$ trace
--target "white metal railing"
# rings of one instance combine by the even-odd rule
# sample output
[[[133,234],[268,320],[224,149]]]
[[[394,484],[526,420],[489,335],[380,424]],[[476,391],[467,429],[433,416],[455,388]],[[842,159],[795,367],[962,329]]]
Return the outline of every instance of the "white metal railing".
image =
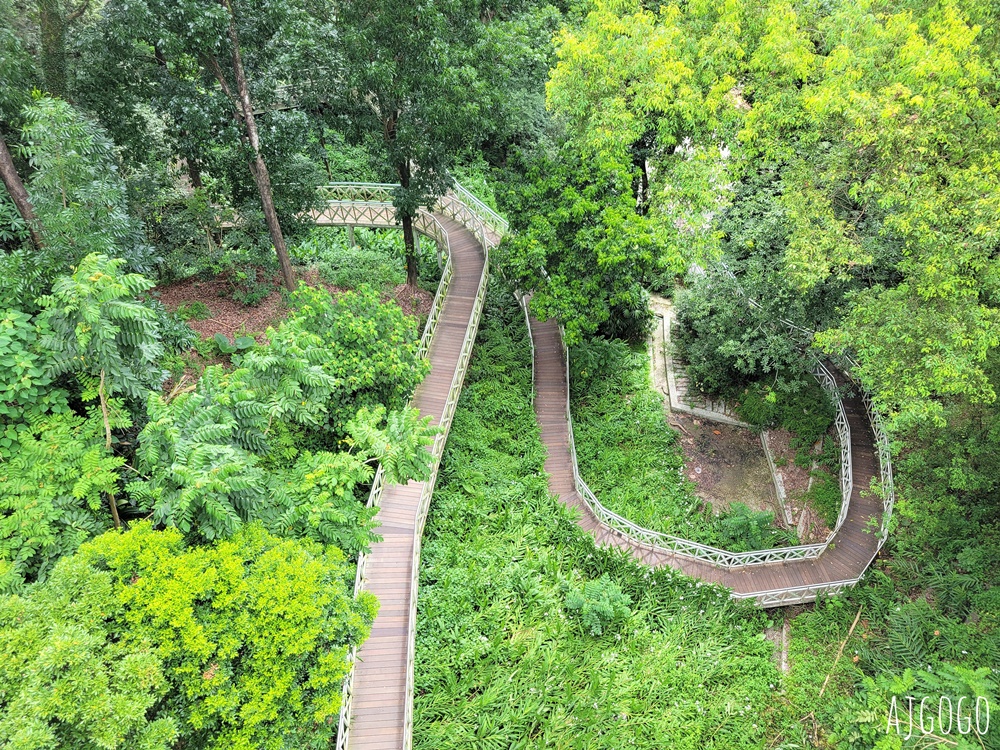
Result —
[[[407,656],[403,735],[404,749],[409,750],[412,741],[415,641],[420,556],[422,535],[448,434],[458,402],[481,317],[489,274],[489,252],[502,238],[507,224],[494,212],[476,199],[472,208],[458,196],[472,196],[463,187],[458,185],[439,201],[435,209],[456,220],[477,237],[484,253],[484,264],[477,293],[457,364],[438,425],[439,431],[431,447],[431,474],[423,486],[416,515],[407,635]],[[322,215],[333,224],[342,219],[347,224],[360,216],[381,222],[396,185],[375,183],[337,183],[320,188],[329,203]],[[421,209],[414,220],[414,228],[436,241],[440,251],[447,254],[447,261],[418,348],[420,356],[426,356],[434,337],[446,295],[454,273],[449,234],[432,213]],[[342,703],[338,727],[337,750],[346,750],[349,737],[353,697],[353,680],[356,648],[349,654],[350,670],[344,682]],[[384,486],[384,473],[380,467],[374,479],[368,505],[378,506]],[[364,590],[365,554],[359,556],[355,585],[355,595]],[[358,206],[381,210],[378,215],[355,211]]]
[[[891,453],[891,449],[880,415],[874,405],[871,396],[854,374],[859,365],[850,354],[845,353],[839,358],[842,363],[841,369],[854,381],[861,393],[872,428],[879,459],[881,479],[881,492],[883,503],[883,515],[880,523],[879,550],[884,545],[888,535],[895,498]],[[743,292],[735,275],[725,264],[721,263],[721,268],[736,284],[738,294],[744,298],[750,306],[761,310],[765,309],[760,303]],[[814,338],[816,332],[798,325],[784,317],[778,321],[790,329]],[[848,509],[842,506],[837,528],[842,524]]]
[[[823,543],[775,548],[737,553],[703,544],[677,536],[644,528],[611,510],[601,503],[580,474],[576,452],[571,410],[569,400],[569,355],[563,339],[563,354],[566,366],[567,400],[565,408],[568,428],[568,437],[575,485],[578,492],[593,514],[605,525],[623,535],[661,552],[714,564],[720,567],[731,568],[818,557],[827,547],[846,516],[852,488],[852,473],[850,428],[832,376],[822,363],[817,363],[815,375],[834,398],[838,411],[836,422],[841,448],[841,473],[842,503],[841,516],[835,529]],[[519,302],[527,318],[529,314],[526,297],[520,295]]]
[[[851,432],[846,413],[835,378],[825,365],[817,360],[814,366],[813,374],[830,396],[836,408],[835,424],[838,434],[838,440],[840,444],[841,488],[842,502],[836,523],[825,543],[824,547],[832,541],[833,537],[840,529],[848,514],[850,501],[853,489],[853,466]]]
[[[765,608],[810,602],[815,600],[820,594],[835,595],[855,585],[861,579],[858,578],[793,587],[789,587],[742,594],[733,592],[730,597],[738,600],[755,599],[758,606]]]
[[[863,391],[863,399],[871,425],[879,458],[881,478],[881,493],[883,504],[883,515],[881,520],[879,536],[879,550],[888,538],[889,529],[895,498],[893,473],[891,461],[891,450],[888,438],[883,426],[881,417],[875,408],[870,395],[867,391]]]

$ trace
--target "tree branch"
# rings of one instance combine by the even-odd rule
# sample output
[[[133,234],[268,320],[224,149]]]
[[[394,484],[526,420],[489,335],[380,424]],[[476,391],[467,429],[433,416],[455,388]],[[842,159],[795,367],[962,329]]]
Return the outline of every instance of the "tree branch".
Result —
[[[90,4],[90,0],[84,0],[82,4],[74,11],[69,14],[66,18],[66,22],[69,23],[74,21],[81,17],[87,10]]]

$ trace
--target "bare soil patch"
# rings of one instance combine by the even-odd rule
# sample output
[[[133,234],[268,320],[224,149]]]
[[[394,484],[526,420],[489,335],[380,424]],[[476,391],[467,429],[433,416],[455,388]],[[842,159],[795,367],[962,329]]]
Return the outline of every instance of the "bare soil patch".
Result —
[[[750,430],[705,420],[681,413],[671,412],[671,422],[682,427],[680,438],[685,457],[686,475],[696,486],[696,495],[712,504],[713,512],[717,514],[729,508],[732,502],[742,502],[754,510],[774,512],[776,524],[783,520],[779,511],[771,473],[758,435]]]
[[[205,280],[195,277],[154,289],[162,303],[171,311],[176,311],[181,305],[201,302],[209,309],[209,317],[202,320],[189,319],[187,324],[203,338],[210,338],[218,332],[229,336],[259,334],[282,319],[288,312],[280,291],[280,283],[274,278],[274,291],[257,306],[250,307],[232,300],[233,284],[224,273],[212,279]]]
[[[247,306],[232,299],[234,284],[224,272],[213,279],[192,278],[155,288],[154,292],[169,310],[176,311],[181,305],[201,302],[209,309],[209,317],[202,320],[191,319],[186,322],[204,339],[212,338],[216,333],[222,333],[231,338],[237,335],[253,335],[260,343],[264,341],[263,331],[276,325],[288,315],[288,308],[283,295],[280,277],[276,276],[267,281],[275,289],[257,306]],[[433,303],[433,294],[423,289],[414,289],[402,284],[382,294],[382,301],[394,300],[406,315],[419,318],[428,315]],[[298,271],[298,278],[310,286],[322,286],[335,296],[348,290],[327,283],[321,279],[315,268]]]
[[[811,468],[803,468],[795,463],[796,451],[790,446],[794,434],[785,429],[771,429],[767,435],[768,444],[786,492],[786,504],[792,516],[800,541],[804,544],[817,543],[825,541],[831,530],[820,516],[804,498],[811,485]]]
[[[427,316],[432,308],[434,295],[430,292],[423,289],[410,287],[404,283],[393,288],[390,294],[383,296],[383,302],[391,298],[400,306],[405,314],[410,316],[421,317]]]

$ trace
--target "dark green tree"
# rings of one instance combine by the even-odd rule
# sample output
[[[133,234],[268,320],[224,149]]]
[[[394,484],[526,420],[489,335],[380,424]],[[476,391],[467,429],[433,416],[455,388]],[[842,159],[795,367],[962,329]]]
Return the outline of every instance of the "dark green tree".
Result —
[[[477,141],[477,133],[483,129],[485,113],[481,109],[483,83],[475,67],[472,47],[481,27],[478,4],[460,0],[435,0],[418,6],[399,0],[349,0],[338,5],[338,53],[342,83],[337,105],[347,118],[356,140],[376,139],[386,168],[400,184],[392,198],[404,233],[408,285],[417,285],[417,264],[413,220],[420,206],[431,206],[452,184],[447,171],[466,144]]]

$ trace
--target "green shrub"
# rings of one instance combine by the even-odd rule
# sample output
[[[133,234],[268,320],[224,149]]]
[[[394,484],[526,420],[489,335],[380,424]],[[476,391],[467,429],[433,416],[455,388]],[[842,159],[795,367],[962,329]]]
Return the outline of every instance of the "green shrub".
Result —
[[[329,747],[335,733],[349,648],[366,640],[378,606],[371,593],[354,598],[346,580],[354,578],[340,550],[310,542],[282,541],[253,526],[215,546],[187,547],[176,530],[155,531],[146,522],[125,533],[109,532],[58,563],[50,581],[20,598],[0,598],[0,738],[21,740],[17,747],[69,747],[89,750],[137,747],[158,750],[181,746],[193,750],[273,750],[288,747],[316,750]]]
[[[66,413],[69,409],[69,392],[55,386],[50,356],[41,345],[38,328],[29,315],[17,310],[0,311],[0,423],[4,428],[0,436],[0,457],[9,458],[16,449],[19,430],[37,423],[50,414]]]
[[[743,503],[733,502],[727,511],[720,514],[715,520],[714,526],[717,534],[716,545],[733,552],[744,552],[761,549],[798,544],[794,532],[778,529],[773,526],[774,514],[768,511],[754,511]]]
[[[377,291],[367,286],[338,295],[335,300],[325,289],[301,286],[290,298],[291,316],[285,325],[294,326],[300,338],[308,334],[319,341],[323,375],[334,379],[335,385],[325,404],[328,411],[327,424],[335,435],[342,433],[347,421],[361,408],[383,406],[390,411],[400,410],[405,406],[413,390],[429,370],[429,363],[417,357],[419,338],[414,321],[406,317],[396,303],[383,303]]]
[[[117,494],[120,467],[126,462],[105,447],[104,423],[99,410],[92,407],[88,419],[69,413],[54,414],[32,427],[21,430],[7,460],[0,463],[0,561],[10,564],[4,582],[0,580],[0,593],[20,588],[24,582],[44,579],[59,557],[72,553],[85,541],[111,527],[111,517],[107,497]],[[113,400],[109,403],[112,426],[117,429],[130,426],[118,402]]]
[[[825,436],[834,422],[836,411],[828,394],[812,376],[806,376],[801,388],[791,393],[779,394],[777,405],[777,419],[780,426],[792,432],[794,436],[792,447],[798,450],[800,459],[803,459],[814,444]]]
[[[378,232],[371,230],[355,229],[356,246],[350,247],[345,231],[328,228],[317,228],[293,248],[292,253],[299,262],[315,264],[324,280],[336,287],[344,289],[356,289],[366,284],[379,290],[405,283],[405,273],[401,235],[397,232]]]
[[[46,332],[41,341],[52,353],[54,374],[72,373],[78,376],[85,388],[97,392],[99,381],[105,395],[121,394],[141,401],[149,391],[159,389],[165,375],[158,365],[164,350],[158,314],[135,298],[153,287],[153,283],[140,274],[123,273],[124,261],[93,253],[82,259],[72,274],[58,277],[53,284],[52,293],[39,299],[44,309],[39,318],[39,326]]]
[[[827,471],[820,469],[812,472],[813,483],[804,498],[816,512],[820,514],[827,526],[832,529],[835,525],[840,512],[842,498],[841,487],[839,477],[831,474]]]
[[[761,429],[777,426],[777,419],[779,394],[773,390],[760,383],[754,383],[745,389],[736,402],[735,409],[740,419],[756,428]]]
[[[206,304],[200,301],[186,302],[179,305],[175,312],[176,316],[182,320],[203,320],[209,318],[211,314],[209,309]]]
[[[597,579],[584,582],[582,587],[570,587],[566,593],[565,604],[567,610],[578,615],[584,628],[595,636],[601,636],[605,630],[627,619],[631,613],[629,607],[632,599],[622,591],[621,587],[606,574]]]
[[[228,277],[232,288],[231,298],[240,304],[252,307],[259,305],[275,291],[275,287],[265,276],[257,266],[243,264],[235,267],[231,270]]]

